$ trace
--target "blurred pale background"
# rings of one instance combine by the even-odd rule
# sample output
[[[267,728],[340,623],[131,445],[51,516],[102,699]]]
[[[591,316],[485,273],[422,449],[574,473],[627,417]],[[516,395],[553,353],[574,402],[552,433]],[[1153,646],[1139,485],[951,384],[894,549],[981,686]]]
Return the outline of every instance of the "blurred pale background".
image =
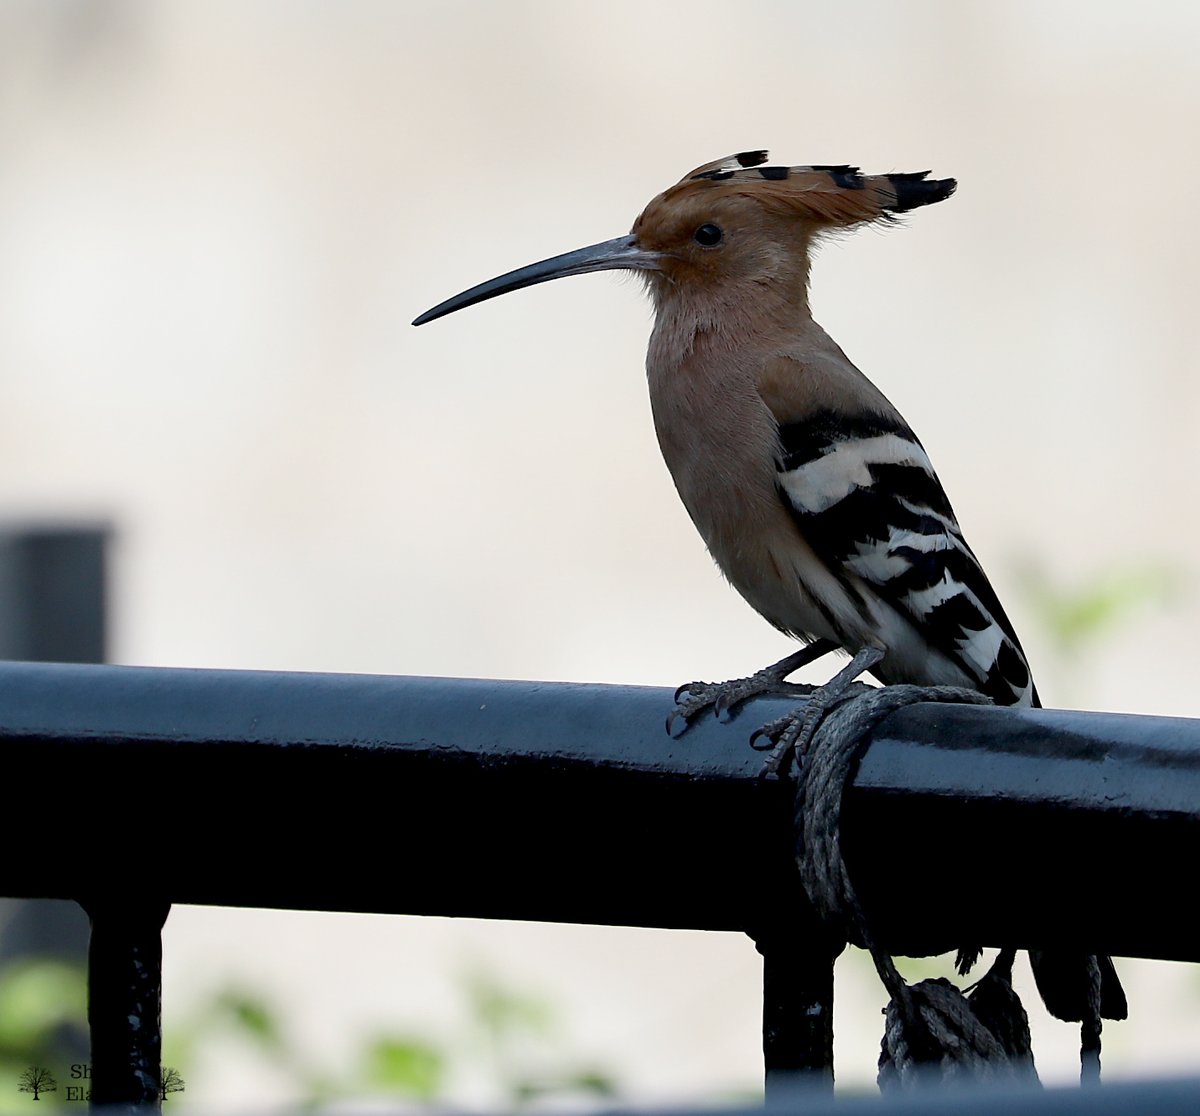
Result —
[[[917,428],[1029,650],[1048,704],[1192,715],[1200,540],[1196,294],[1200,7],[1190,3],[767,2],[254,3],[0,2],[0,513],[115,522],[115,659],[145,664],[465,675],[654,683],[745,674],[788,649],[718,578],[677,501],[653,440],[641,370],[650,312],[635,283],[597,275],[521,292],[416,331],[409,319],[452,292],[508,268],[625,232],[646,200],[696,164],[736,150],[768,145],[777,159],[957,175],[959,195],[896,229],[827,246],[813,274],[815,315]],[[282,1005],[295,1042],[331,1068],[376,1024],[446,1035],[457,1026],[463,971],[480,967],[555,1004],[562,1050],[608,1068],[631,1100],[722,1098],[758,1084],[758,956],[741,937],[185,908],[174,910],[165,933],[165,1027],[187,1018],[215,983],[234,978]],[[1135,1019],[1104,1032],[1111,1077],[1187,1069],[1200,1049],[1200,981],[1184,966],[1125,964]],[[294,1100],[295,1082],[219,1047],[202,1051],[178,1103],[250,1106]],[[848,963],[839,986],[838,1075],[847,1084],[872,1080],[882,998],[864,965]],[[1046,1079],[1074,1079],[1077,1037],[1027,997]],[[1060,616],[1078,596],[1123,605],[1084,639]],[[490,1084],[465,1068],[450,1084],[458,1103],[496,1103]],[[401,887],[405,849],[377,864],[380,888]]]

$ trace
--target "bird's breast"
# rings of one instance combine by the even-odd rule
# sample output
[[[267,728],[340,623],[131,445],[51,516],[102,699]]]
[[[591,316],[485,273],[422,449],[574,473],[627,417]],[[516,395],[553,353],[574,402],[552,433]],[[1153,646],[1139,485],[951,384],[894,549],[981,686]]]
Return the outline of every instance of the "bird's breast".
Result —
[[[693,347],[690,360],[656,360],[653,345],[647,367],[652,412],[662,454],[684,505],[714,560],[740,595],[775,626],[801,636],[837,638],[832,625],[815,603],[829,575],[797,530],[777,492],[778,430],[773,416],[757,392],[754,368],[739,361],[736,354],[707,353]]]

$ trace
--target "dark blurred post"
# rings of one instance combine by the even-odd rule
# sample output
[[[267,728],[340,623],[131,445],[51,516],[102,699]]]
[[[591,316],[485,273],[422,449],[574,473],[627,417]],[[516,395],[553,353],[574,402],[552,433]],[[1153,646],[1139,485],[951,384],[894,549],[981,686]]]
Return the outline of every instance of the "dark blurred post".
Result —
[[[104,526],[0,525],[0,659],[35,661],[99,663],[106,661],[106,549],[109,533]]]
[[[104,525],[0,524],[0,659],[95,663],[105,662],[107,637],[106,554],[110,531]],[[55,900],[0,900],[0,967],[28,957],[49,957],[85,966],[88,957],[89,925],[84,911],[74,902]],[[87,1061],[88,1035],[82,1031],[58,1037],[72,1061]],[[62,794],[46,795],[46,827],[53,830],[55,804],[68,798],[70,772],[63,772]],[[27,842],[23,855],[37,857],[37,843]]]

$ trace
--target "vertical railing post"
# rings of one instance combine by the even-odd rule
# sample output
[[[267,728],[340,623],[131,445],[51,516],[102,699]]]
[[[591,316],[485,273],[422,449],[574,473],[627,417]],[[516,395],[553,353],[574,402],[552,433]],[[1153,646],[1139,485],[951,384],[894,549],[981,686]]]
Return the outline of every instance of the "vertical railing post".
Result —
[[[765,1073],[765,1099],[768,1104],[782,1102],[798,1089],[818,1095],[832,1095],[834,1078],[833,1055],[833,966],[845,944],[830,933],[811,906],[805,894],[794,857],[795,839],[793,835],[794,791],[792,784],[766,780],[759,782],[766,878],[767,882],[746,928],[763,960],[763,1046]]]
[[[814,915],[806,911],[772,922],[753,933],[755,944],[763,959],[763,1044],[765,1071],[765,1097],[768,1105],[798,1088],[833,1094],[833,966],[844,945],[833,940]]]
[[[160,1111],[161,1042],[161,930],[170,908],[165,901],[104,899],[82,901],[91,919],[88,1013],[91,1036],[91,1102],[93,1106],[139,1107],[143,1110]]]

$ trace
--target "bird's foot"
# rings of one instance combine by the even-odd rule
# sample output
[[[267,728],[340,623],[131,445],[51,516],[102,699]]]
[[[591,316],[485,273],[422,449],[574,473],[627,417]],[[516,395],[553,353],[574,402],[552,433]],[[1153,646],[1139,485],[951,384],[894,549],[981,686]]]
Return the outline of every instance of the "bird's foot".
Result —
[[[728,722],[739,706],[756,696],[773,695],[800,696],[806,694],[812,687],[787,682],[768,668],[751,676],[719,683],[695,681],[684,684],[676,690],[674,697],[676,704],[667,719],[667,732],[674,738],[681,736],[696,718],[711,709],[718,720]]]
[[[855,680],[883,658],[883,652],[874,648],[864,648],[825,685],[813,689],[805,703],[784,716],[761,727],[750,738],[751,747],[769,752],[759,777],[786,775],[794,756],[798,764],[803,761],[818,727],[827,714],[844,701],[871,687]]]
[[[769,752],[759,777],[781,777],[787,774],[793,758],[799,763],[807,751],[818,726],[830,708],[837,703],[836,698],[848,695],[826,695],[826,687],[819,687],[812,691],[805,703],[783,716],[760,727],[750,738],[751,748]]]
[[[696,681],[683,684],[674,693],[675,707],[668,716],[666,726],[668,734],[674,738],[680,737],[698,717],[711,709],[717,718],[723,722],[730,720],[738,707],[754,697],[768,695],[797,696],[807,695],[813,687],[786,682],[786,678],[797,669],[834,649],[836,645],[826,640],[817,640],[784,659],[748,677],[717,683]]]

